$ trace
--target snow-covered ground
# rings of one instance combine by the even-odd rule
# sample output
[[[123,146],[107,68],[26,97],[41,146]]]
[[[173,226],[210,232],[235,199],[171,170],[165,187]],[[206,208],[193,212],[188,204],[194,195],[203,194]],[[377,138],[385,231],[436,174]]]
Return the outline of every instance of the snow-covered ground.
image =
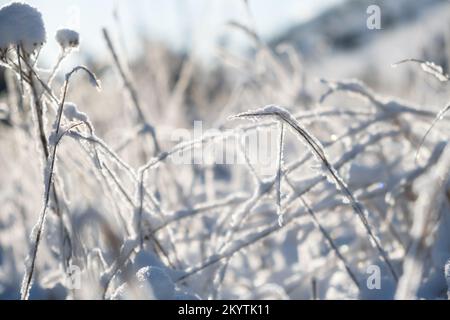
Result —
[[[450,279],[450,202],[448,123],[442,110],[449,102],[450,16],[449,1],[407,1],[405,7],[387,0],[380,2],[381,12],[390,13],[382,31],[366,30],[366,1],[347,1],[304,25],[288,30],[266,45],[252,27],[253,12],[230,25],[229,33],[242,33],[254,45],[247,55],[231,52],[225,41],[217,47],[218,63],[213,65],[193,55],[173,52],[163,43],[142,38],[143,52],[134,61],[126,61],[122,34],[102,29],[102,46],[108,49],[106,56],[93,56],[78,46],[88,34],[69,29],[48,30],[37,9],[18,4],[0,8],[0,41],[0,57],[8,90],[0,95],[0,299],[447,299]],[[59,45],[59,56],[51,69],[43,69],[39,59],[39,48],[45,42]],[[71,65],[73,54],[85,55],[85,66]],[[417,60],[391,66],[403,59],[432,60],[444,68]],[[435,126],[423,139],[434,120]],[[64,74],[62,66],[73,72]]]

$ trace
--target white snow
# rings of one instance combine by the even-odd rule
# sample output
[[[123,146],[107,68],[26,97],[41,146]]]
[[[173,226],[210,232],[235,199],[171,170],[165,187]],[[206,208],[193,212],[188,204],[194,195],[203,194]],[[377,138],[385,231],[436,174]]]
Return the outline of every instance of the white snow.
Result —
[[[149,288],[153,294],[154,298],[160,300],[168,300],[174,298],[175,289],[175,285],[163,269],[155,267],[144,267],[138,271],[136,275],[140,283],[144,284],[148,284]]]
[[[41,13],[36,8],[24,3],[14,2],[0,8],[0,49],[6,50],[10,47],[22,46],[23,50],[27,53],[32,53],[46,42],[46,32]]]
[[[79,111],[75,103],[68,102],[64,104],[64,115],[68,120],[73,121],[80,121],[86,123],[90,122],[88,116],[84,113]]]

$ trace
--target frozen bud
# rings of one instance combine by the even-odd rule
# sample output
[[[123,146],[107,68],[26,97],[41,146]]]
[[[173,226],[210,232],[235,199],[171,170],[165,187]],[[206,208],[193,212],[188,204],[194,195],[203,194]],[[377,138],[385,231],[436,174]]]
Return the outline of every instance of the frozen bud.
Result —
[[[71,49],[75,49],[78,48],[80,41],[80,37],[78,32],[70,29],[61,29],[57,31],[56,36],[56,40],[59,44],[63,50]]]

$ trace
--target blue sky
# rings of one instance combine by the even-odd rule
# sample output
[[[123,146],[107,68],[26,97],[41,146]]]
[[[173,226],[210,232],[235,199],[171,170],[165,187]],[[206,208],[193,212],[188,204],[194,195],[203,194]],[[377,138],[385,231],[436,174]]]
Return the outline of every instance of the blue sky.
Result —
[[[129,54],[140,47],[136,35],[140,33],[147,34],[155,39],[166,41],[176,48],[180,48],[186,45],[193,47],[196,54],[208,56],[214,53],[214,48],[219,38],[225,35],[239,45],[243,43],[245,39],[238,37],[237,32],[225,27],[226,22],[232,19],[245,22],[248,20],[241,0],[112,0],[30,0],[27,2],[39,8],[43,14],[45,19],[49,38],[44,55],[51,56],[56,51],[56,45],[53,40],[53,35],[59,26],[79,28],[82,38],[82,51],[86,51],[92,54],[99,54],[103,52],[104,46],[100,30],[105,26],[116,34],[118,29],[113,17],[113,13],[116,8],[121,20],[121,31],[124,36],[126,48]],[[267,38],[294,23],[302,22],[315,15],[325,8],[343,0],[249,0],[258,31],[262,36]],[[0,0],[0,5],[7,4],[11,1]]]

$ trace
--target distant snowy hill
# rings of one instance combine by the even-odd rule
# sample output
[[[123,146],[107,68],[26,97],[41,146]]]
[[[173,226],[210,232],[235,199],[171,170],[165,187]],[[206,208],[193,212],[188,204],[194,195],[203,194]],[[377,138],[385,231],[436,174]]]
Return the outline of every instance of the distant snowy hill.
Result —
[[[410,88],[418,81],[427,81],[426,77],[422,77],[416,66],[404,66],[394,69],[391,64],[407,58],[415,58],[433,61],[442,66],[448,73],[450,57],[450,0],[350,0],[330,9],[311,21],[291,28],[274,39],[270,44],[274,48],[283,43],[290,43],[300,52],[305,62],[303,66],[311,79],[327,78],[332,79],[358,78],[373,88],[385,94],[401,96],[411,100],[424,99],[424,93]],[[382,30],[368,30],[367,25],[367,6],[377,4],[381,7]],[[440,88],[437,83],[427,99],[439,105],[443,103],[440,98],[435,98],[435,91]]]
[[[356,49],[383,35],[384,31],[393,29],[410,22],[419,20],[428,11],[436,6],[450,1],[447,0],[349,0],[340,5],[330,8],[316,18],[306,23],[295,26],[285,32],[274,39],[271,43],[272,47],[285,42],[290,42],[294,44],[306,58],[309,58],[332,51],[339,50],[346,51]],[[367,28],[367,8],[374,4],[378,5],[381,9],[382,21],[382,30],[378,31],[372,31]]]

